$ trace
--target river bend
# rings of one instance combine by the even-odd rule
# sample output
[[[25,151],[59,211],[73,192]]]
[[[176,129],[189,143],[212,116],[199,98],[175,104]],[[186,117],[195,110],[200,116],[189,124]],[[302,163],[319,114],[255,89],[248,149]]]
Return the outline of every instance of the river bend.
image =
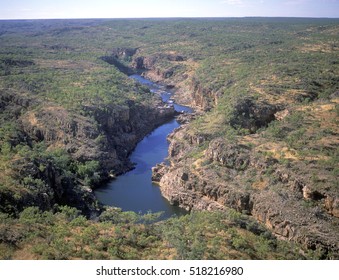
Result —
[[[169,144],[166,137],[176,128],[179,127],[179,123],[174,119],[157,128],[142,140],[138,144],[129,159],[136,165],[134,169],[124,174],[96,189],[95,194],[98,200],[103,204],[118,207],[125,211],[133,211],[138,213],[157,212],[164,212],[162,219],[168,218],[174,215],[181,215],[187,212],[177,206],[170,205],[168,201],[162,197],[159,187],[151,181],[152,173],[151,168],[157,164],[163,162],[167,157]],[[171,102],[171,93],[166,91],[164,87],[154,83],[138,75],[132,75],[130,77],[149,87],[150,90],[156,94],[160,94],[164,102]],[[174,103],[173,105],[176,111],[192,112],[191,108]]]

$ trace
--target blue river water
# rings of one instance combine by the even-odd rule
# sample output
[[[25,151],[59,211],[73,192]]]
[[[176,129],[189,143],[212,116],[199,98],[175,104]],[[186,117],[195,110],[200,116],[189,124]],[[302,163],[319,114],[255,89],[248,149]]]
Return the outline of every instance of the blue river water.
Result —
[[[157,212],[163,212],[162,219],[168,218],[174,215],[181,215],[186,213],[186,211],[176,206],[170,205],[168,201],[162,197],[159,187],[151,181],[152,173],[151,168],[157,164],[163,162],[167,157],[169,144],[166,137],[176,128],[179,127],[179,123],[174,119],[157,128],[140,142],[139,142],[129,159],[136,165],[134,169],[120,176],[95,190],[95,194],[98,200],[103,204],[118,207],[125,211],[133,211],[138,213]],[[168,102],[171,97],[171,93],[165,90],[165,88],[150,81],[138,75],[133,75],[130,77],[149,87],[150,90],[156,94],[160,94],[164,102]],[[175,110],[179,111],[192,112],[191,108],[173,103]]]

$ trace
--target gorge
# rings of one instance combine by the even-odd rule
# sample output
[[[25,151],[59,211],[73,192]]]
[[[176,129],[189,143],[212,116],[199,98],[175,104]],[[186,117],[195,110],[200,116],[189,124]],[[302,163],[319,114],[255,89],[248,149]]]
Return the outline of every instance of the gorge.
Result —
[[[134,165],[134,169],[119,176],[103,186],[96,188],[94,192],[99,201],[105,205],[109,205],[118,207],[125,211],[133,211],[137,213],[158,212],[164,212],[161,218],[168,218],[174,215],[179,215],[187,212],[177,206],[171,205],[166,199],[162,197],[159,187],[152,182],[152,167],[165,160],[168,154],[169,143],[167,141],[167,136],[175,129],[179,127],[179,123],[174,119],[158,127],[138,143],[131,155],[130,160]],[[163,106],[173,106],[176,112],[181,113],[185,112],[188,113],[192,112],[192,109],[186,106],[182,106],[175,103],[168,103],[172,94],[166,90],[164,90],[164,86],[158,85],[138,75],[135,74],[130,77],[147,86],[155,94],[160,95],[163,102]]]
[[[338,43],[339,24],[337,19],[247,18],[241,19],[194,19],[76,20],[0,21],[0,258],[77,259],[217,259],[339,259],[338,135],[339,81]],[[166,212],[158,224],[148,210]],[[187,105],[195,110],[192,114],[180,113],[188,108],[176,104]],[[124,188],[128,180],[133,189]],[[175,211],[188,211],[186,216]]]

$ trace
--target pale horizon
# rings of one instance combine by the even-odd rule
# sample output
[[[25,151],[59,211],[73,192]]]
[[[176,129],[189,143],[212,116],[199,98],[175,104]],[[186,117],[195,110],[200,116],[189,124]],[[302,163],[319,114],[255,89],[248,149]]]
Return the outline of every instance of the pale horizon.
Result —
[[[339,18],[339,0],[228,0],[122,0],[98,0],[94,1],[86,0],[61,0],[57,1],[45,0],[33,0],[29,1],[19,0],[0,0],[2,8],[0,12],[0,20],[22,20],[45,19],[125,19],[160,18],[233,18],[256,17],[281,17],[304,18]]]

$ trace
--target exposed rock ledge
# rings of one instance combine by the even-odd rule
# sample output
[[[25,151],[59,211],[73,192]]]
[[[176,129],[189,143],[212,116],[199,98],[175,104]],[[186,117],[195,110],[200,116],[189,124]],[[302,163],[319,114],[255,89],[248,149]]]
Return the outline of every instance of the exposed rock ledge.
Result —
[[[191,150],[193,146],[204,141],[204,137],[196,137],[188,136],[186,124],[170,135],[170,147],[169,152],[171,165],[160,164],[153,168],[153,180],[159,184],[162,194],[173,204],[178,205],[188,210],[215,210],[230,207],[253,216],[268,227],[275,234],[281,238],[296,241],[313,250],[319,249],[324,257],[339,258],[339,239],[337,233],[339,229],[338,216],[338,199],[335,193],[326,193],[320,194],[307,187],[310,183],[308,179],[291,171],[280,165],[273,159],[266,159],[257,155],[248,147],[228,142],[220,138],[212,140],[209,144],[203,159],[196,160],[185,156]],[[310,199],[318,199],[323,201],[322,206],[318,204],[313,205]]]
[[[117,105],[113,103],[109,105],[83,105],[82,114],[68,110],[55,104],[41,101],[37,98],[33,99],[22,94],[7,92],[1,92],[0,99],[0,109],[9,116],[16,118],[20,132],[21,141],[29,144],[43,142],[49,149],[60,148],[68,152],[71,157],[80,162],[94,160],[100,162],[101,178],[106,179],[110,175],[116,175],[132,168],[133,164],[129,161],[128,156],[138,142],[156,127],[172,118],[177,114],[173,108],[164,108],[160,99],[155,98],[146,105],[136,103],[129,101],[122,105]],[[86,187],[82,186],[83,182],[78,181],[71,175],[65,175],[63,171],[46,160],[42,159],[36,159],[32,162],[24,157],[19,160],[13,161],[13,169],[18,180],[25,177],[44,182],[44,186],[42,191],[34,185],[34,189],[23,193],[21,197],[14,196],[10,192],[1,194],[1,199],[4,212],[17,213],[29,205],[39,206],[42,210],[48,210],[54,207],[54,203],[76,207],[89,216],[95,213],[97,209],[95,196]],[[43,172],[39,166],[45,167]]]
[[[125,106],[118,106],[114,105],[101,108],[94,106],[83,106],[83,110],[95,118],[89,118],[78,114],[72,113],[61,107],[53,105],[46,106],[38,110],[29,110],[20,119],[24,132],[36,141],[40,141],[44,140],[47,146],[56,147],[61,147],[68,151],[74,158],[80,161],[95,160],[100,162],[104,172],[113,171],[116,175],[131,168],[128,158],[129,155],[139,141],[156,127],[174,117],[176,113],[173,108],[167,108],[160,106],[162,104],[154,104],[155,107],[140,106],[131,102]]]

